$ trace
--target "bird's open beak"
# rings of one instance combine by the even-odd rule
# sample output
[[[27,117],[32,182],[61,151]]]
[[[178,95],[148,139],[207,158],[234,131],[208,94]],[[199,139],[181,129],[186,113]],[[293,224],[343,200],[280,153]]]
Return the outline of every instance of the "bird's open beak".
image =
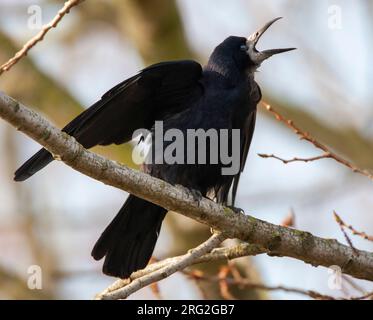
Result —
[[[256,45],[258,41],[268,28],[274,23],[278,20],[279,20],[283,17],[279,17],[270,21],[262,27],[262,28],[255,32],[247,38],[247,45],[248,49],[247,51],[249,55],[251,60],[256,64],[259,65],[265,60],[274,55],[277,54],[297,49],[295,48],[270,49],[269,50],[259,51],[256,49]]]

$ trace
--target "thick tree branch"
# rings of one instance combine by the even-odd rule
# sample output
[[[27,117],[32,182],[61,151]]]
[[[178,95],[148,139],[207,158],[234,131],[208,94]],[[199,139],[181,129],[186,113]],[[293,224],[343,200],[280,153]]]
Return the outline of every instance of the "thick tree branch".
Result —
[[[373,254],[359,249],[357,256],[350,247],[341,244],[334,239],[324,239],[302,231],[279,226],[260,220],[248,215],[234,213],[233,211],[205,198],[198,202],[194,199],[193,195],[164,181],[121,165],[84,149],[75,139],[51,125],[51,123],[39,115],[3,93],[0,93],[0,116],[18,129],[46,147],[57,159],[61,160],[74,169],[99,181],[126,191],[159,205],[171,211],[175,211],[210,226],[216,230],[223,232],[228,237],[237,238],[250,243],[259,245],[268,250],[268,254],[274,256],[285,256],[294,258],[316,266],[326,266],[336,265],[341,268],[342,272],[361,279],[373,280]]]
[[[69,11],[73,7],[84,1],[85,0],[68,0],[60,10],[57,14],[48,24],[44,25],[38,34],[25,43],[23,47],[10,59],[7,62],[0,66],[0,76],[4,72],[10,70],[10,68],[18,62],[22,57],[26,56],[29,51],[39,42],[43,40],[45,35],[47,34],[50,29],[55,28],[62,19]]]

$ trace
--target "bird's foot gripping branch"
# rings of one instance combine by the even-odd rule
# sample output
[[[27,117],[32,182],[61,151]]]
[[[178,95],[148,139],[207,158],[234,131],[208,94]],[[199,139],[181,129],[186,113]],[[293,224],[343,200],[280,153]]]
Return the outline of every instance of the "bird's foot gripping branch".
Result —
[[[58,159],[74,169],[99,181],[131,193],[138,197],[146,200],[169,210],[177,212],[210,226],[215,230],[222,233],[224,237],[237,238],[254,246],[256,250],[249,246],[238,250],[240,254],[227,255],[227,258],[248,255],[255,253],[266,253],[271,256],[280,256],[291,257],[305,262],[313,266],[339,266],[342,272],[357,278],[373,281],[373,253],[359,250],[355,251],[350,247],[342,244],[333,239],[324,239],[303,231],[275,225],[247,215],[234,213],[233,211],[205,198],[201,199],[197,204],[191,194],[166,182],[139,171],[134,170],[86,150],[72,137],[56,128],[47,120],[40,115],[3,93],[0,93],[0,117],[42,145]],[[202,256],[199,255],[193,263],[203,258],[205,254],[221,256],[214,251],[208,252],[202,250]],[[214,240],[213,245],[219,245],[220,241]]]

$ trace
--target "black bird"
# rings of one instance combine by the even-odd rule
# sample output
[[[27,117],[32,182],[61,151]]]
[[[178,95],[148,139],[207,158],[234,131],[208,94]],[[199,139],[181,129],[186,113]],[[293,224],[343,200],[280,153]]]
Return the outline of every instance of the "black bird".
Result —
[[[233,206],[240,174],[244,167],[254,130],[257,104],[261,98],[260,88],[254,80],[254,73],[263,61],[275,54],[293,50],[292,48],[258,51],[255,46],[262,35],[278,18],[271,21],[248,38],[230,36],[215,48],[207,64],[203,69],[198,62],[190,60],[163,62],[149,66],[134,76],[120,83],[104,94],[100,100],[83,112],[62,129],[72,136],[86,148],[98,145],[121,144],[130,141],[135,130],[141,128],[154,130],[155,120],[163,121],[164,129],[176,128],[185,133],[187,129],[240,129],[239,165],[239,171],[233,175],[222,175],[221,169],[225,165],[220,161],[216,164],[161,164],[147,163],[142,167],[145,172],[176,185],[181,185],[192,190],[193,194],[208,196],[225,205]],[[104,231],[91,252],[94,259],[99,260],[105,257],[103,272],[108,275],[125,278],[133,272],[146,266],[152,254],[164,218],[167,211],[163,208],[134,196],[130,195],[117,215]],[[15,172],[15,181],[26,180],[53,160],[53,156],[46,149],[41,149]],[[152,151],[158,153],[164,150],[156,150]]]

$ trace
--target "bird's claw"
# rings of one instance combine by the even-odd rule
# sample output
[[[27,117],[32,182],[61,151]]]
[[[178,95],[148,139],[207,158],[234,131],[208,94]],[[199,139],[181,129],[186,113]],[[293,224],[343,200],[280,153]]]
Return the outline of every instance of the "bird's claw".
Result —
[[[240,208],[232,206],[227,206],[227,208],[231,209],[234,213],[239,214],[244,214],[244,210]]]
[[[199,204],[203,197],[200,191],[195,189],[189,189],[190,192],[194,200],[195,201],[199,203],[197,204]]]
[[[195,189],[188,188],[182,185],[178,185],[180,184],[176,185],[176,186],[182,189],[188,193],[192,195],[194,201],[198,203],[198,206],[201,200],[202,200],[203,196],[199,190]]]

